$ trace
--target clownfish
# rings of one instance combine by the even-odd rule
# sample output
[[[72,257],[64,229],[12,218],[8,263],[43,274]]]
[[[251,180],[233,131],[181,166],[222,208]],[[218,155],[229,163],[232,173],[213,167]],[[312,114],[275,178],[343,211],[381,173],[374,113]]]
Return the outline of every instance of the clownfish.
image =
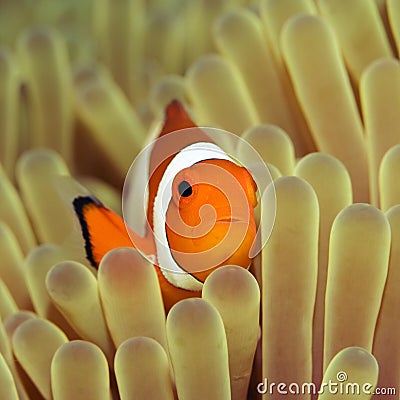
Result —
[[[147,258],[152,260],[158,276],[165,307],[167,311],[178,301],[185,298],[201,296],[202,285],[209,274],[218,267],[231,264],[248,268],[251,263],[250,249],[255,241],[257,229],[253,210],[257,203],[257,186],[248,170],[240,165],[225,152],[201,129],[196,126],[180,103],[174,99],[166,108],[162,130],[152,145],[148,167],[147,224],[144,236],[139,235],[117,214],[106,207],[97,199],[91,196],[81,196],[74,199],[73,206],[80,223],[87,259],[97,268],[103,256],[112,248],[133,246]]]

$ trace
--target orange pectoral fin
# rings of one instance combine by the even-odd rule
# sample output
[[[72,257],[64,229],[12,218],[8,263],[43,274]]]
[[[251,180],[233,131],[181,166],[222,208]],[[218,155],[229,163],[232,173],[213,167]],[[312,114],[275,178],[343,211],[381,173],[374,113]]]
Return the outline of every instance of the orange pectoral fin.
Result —
[[[98,266],[101,260],[106,253],[116,247],[134,247],[147,254],[151,254],[152,247],[146,238],[141,238],[132,231],[128,232],[123,219],[117,214],[106,207],[98,200],[92,196],[76,197],[73,202],[73,205],[81,226],[83,237],[85,241],[85,247],[87,258],[94,267]]]

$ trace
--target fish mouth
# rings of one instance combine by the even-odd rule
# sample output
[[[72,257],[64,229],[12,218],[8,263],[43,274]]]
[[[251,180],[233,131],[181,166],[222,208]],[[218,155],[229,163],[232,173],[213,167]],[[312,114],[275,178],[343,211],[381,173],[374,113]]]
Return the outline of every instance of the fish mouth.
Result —
[[[242,219],[241,219],[234,217],[225,217],[223,218],[217,219],[216,222],[229,223],[236,223],[240,222],[242,223],[247,222]]]

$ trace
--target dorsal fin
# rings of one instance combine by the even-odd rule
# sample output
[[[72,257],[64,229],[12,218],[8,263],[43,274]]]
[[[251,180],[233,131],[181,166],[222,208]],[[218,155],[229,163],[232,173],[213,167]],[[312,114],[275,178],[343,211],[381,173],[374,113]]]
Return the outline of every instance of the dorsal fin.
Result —
[[[181,103],[177,100],[173,100],[166,106],[164,118],[164,123],[161,131],[159,137],[163,136],[171,132],[182,129],[187,128],[196,127],[196,124],[192,121],[187,112]]]
[[[165,171],[173,157],[184,148],[196,142],[213,142],[209,136],[194,123],[181,103],[177,100],[174,100],[166,106],[165,117],[163,125],[157,141],[155,141],[151,154],[149,168],[149,205],[147,214],[149,223],[152,228],[153,225],[153,206],[155,197],[157,192],[158,186]],[[177,135],[173,135],[173,132],[188,128],[193,128],[187,130],[187,132]]]

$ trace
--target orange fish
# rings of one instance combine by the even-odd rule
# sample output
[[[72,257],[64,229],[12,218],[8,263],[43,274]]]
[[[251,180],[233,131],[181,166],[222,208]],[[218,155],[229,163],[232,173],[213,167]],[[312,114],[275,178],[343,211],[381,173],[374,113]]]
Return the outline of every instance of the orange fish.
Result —
[[[254,217],[254,208],[257,204],[257,186],[248,170],[234,161],[201,129],[196,126],[178,101],[174,101],[167,106],[164,124],[157,140],[152,145],[147,172],[148,177],[147,226],[144,236],[140,236],[119,216],[93,197],[78,197],[72,202],[80,222],[88,260],[96,268],[105,254],[110,250],[117,247],[133,246],[154,263],[158,276],[166,310],[181,299],[200,296],[203,283],[211,272],[222,265],[233,264],[248,268],[251,263],[249,253],[256,237],[256,225]]]

